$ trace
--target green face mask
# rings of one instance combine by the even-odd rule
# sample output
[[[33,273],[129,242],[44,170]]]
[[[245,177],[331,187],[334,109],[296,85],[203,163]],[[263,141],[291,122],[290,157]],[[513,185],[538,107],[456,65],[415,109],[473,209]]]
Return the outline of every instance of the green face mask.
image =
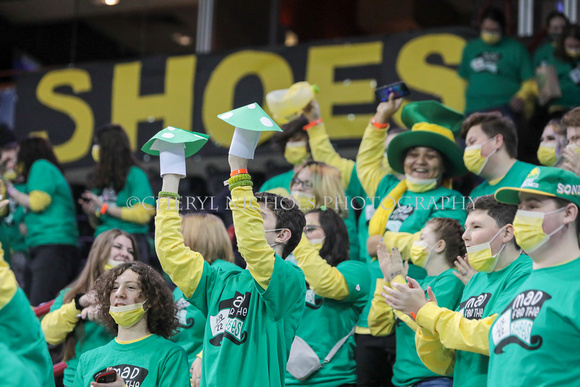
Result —
[[[140,303],[133,304],[116,307],[111,305],[109,313],[118,325],[124,328],[129,328],[133,326],[138,322],[139,322],[145,313],[146,312],[143,307],[147,300]]]
[[[304,161],[310,156],[307,150],[306,144],[307,145],[306,141],[300,141],[296,142],[288,142],[286,145],[284,155],[285,159],[292,165],[299,165]]]

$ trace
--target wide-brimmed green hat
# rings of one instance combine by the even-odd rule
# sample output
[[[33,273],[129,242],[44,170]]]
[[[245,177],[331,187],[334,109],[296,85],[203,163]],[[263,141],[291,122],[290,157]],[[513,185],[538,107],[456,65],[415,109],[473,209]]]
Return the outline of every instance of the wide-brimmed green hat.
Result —
[[[420,101],[412,102],[404,106],[401,113],[401,121],[410,129],[416,124],[422,122],[436,124],[451,130],[456,138],[460,134],[462,122],[465,118],[464,115],[450,108],[435,100],[428,100],[424,101]]]
[[[404,159],[408,150],[414,147],[427,147],[437,150],[443,156],[445,168],[444,177],[449,178],[461,176],[467,173],[463,160],[463,152],[455,142],[455,135],[459,133],[463,116],[460,114],[436,101],[420,101],[410,103],[403,108],[401,116],[402,120],[411,130],[397,135],[390,143],[387,149],[387,155],[390,166],[398,173],[404,174]]]
[[[497,190],[495,194],[496,200],[503,203],[512,204],[516,205],[520,203],[519,193],[523,192],[542,195],[544,196],[561,198],[569,201],[580,207],[580,177],[569,171],[552,167],[534,167],[527,176],[520,187],[504,187]]]

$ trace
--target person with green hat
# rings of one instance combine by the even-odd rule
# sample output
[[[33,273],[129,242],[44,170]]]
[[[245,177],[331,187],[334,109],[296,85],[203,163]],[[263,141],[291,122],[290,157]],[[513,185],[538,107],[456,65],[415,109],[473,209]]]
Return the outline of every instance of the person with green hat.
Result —
[[[506,304],[494,323],[489,334],[489,346],[490,362],[487,382],[489,386],[504,385],[575,385],[580,378],[580,368],[574,366],[580,359],[578,348],[580,344],[580,285],[578,281],[580,270],[580,250],[578,242],[580,195],[580,177],[569,171],[548,167],[535,167],[519,187],[505,187],[498,190],[495,195],[498,201],[519,206],[513,224],[516,241],[533,260],[533,270],[525,282],[521,284],[515,295]]]
[[[489,113],[475,113],[469,116],[462,124],[461,135],[466,141],[466,146],[463,156],[463,160],[467,169],[474,174],[485,180],[474,188],[469,195],[472,199],[485,195],[494,194],[498,188],[521,184],[529,172],[533,169],[534,165],[517,160],[518,141],[517,130],[512,121],[497,112]]]
[[[494,320],[504,309],[508,301],[514,297],[518,288],[527,278],[531,270],[532,262],[530,258],[522,253],[514,238],[514,228],[512,224],[517,210],[516,206],[497,202],[491,195],[486,195],[469,204],[467,208],[468,215],[463,236],[469,260],[478,271],[465,286],[459,305],[454,311],[439,305],[437,300],[443,293],[427,289],[428,299],[416,280],[407,276],[408,286],[397,283],[391,283],[392,289],[384,286],[382,295],[391,307],[414,318],[418,327],[415,338],[417,353],[427,368],[440,375],[453,375],[455,386],[486,386],[489,358],[488,339],[490,327]]]
[[[411,245],[419,237],[419,233],[429,219],[435,217],[448,217],[456,219],[462,224],[465,220],[464,199],[460,193],[444,186],[450,184],[449,179],[461,176],[467,172],[463,164],[461,150],[455,142],[454,130],[457,131],[463,116],[436,101],[423,101],[410,103],[404,107],[401,117],[406,126],[413,127],[411,131],[400,134],[392,140],[387,149],[389,163],[394,171],[405,175],[405,179],[401,181],[394,175],[382,175],[379,168],[381,157],[376,151],[384,142],[388,129],[388,120],[398,109],[401,104],[400,100],[391,99],[378,105],[377,112],[365,130],[357,158],[357,172],[367,196],[380,200],[374,202],[376,210],[369,223],[369,239],[367,244],[371,257],[375,252],[376,246],[383,237],[388,249],[397,246],[401,251],[403,258],[409,258]]]

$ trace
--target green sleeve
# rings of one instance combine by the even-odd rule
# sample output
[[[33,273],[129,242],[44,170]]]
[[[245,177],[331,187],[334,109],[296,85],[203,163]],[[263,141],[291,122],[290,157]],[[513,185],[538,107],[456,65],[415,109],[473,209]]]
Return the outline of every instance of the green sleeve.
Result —
[[[464,48],[462,54],[462,58],[460,64],[458,68],[458,75],[462,78],[466,80],[469,80],[470,68],[469,58],[469,54],[470,44],[468,43]]]
[[[463,284],[452,272],[453,268],[439,275],[430,286],[437,299],[438,306],[452,310],[455,310],[458,305],[459,305],[464,288]]]
[[[163,369],[159,376],[160,387],[190,387],[190,376],[186,353],[184,349],[180,347],[177,347],[167,356],[163,365]]]
[[[130,197],[136,197],[140,199],[140,202],[143,202],[150,206],[149,208],[155,208],[155,201],[150,183],[148,178],[145,172],[139,168],[133,166],[128,176],[126,185],[129,190],[128,195]],[[119,207],[120,206],[126,207],[126,203],[118,203]]]
[[[336,266],[337,268],[343,275],[348,285],[349,290],[349,294],[346,299],[342,300],[345,302],[355,302],[360,301],[365,305],[368,300],[371,289],[371,278],[369,270],[365,263],[357,261],[345,261]]]
[[[34,162],[30,170],[27,182],[27,192],[29,193],[36,190],[44,192],[50,196],[54,196],[57,185],[55,183],[54,169],[56,168],[52,164],[45,160],[41,159]]]
[[[80,359],[77,365],[77,368],[74,381],[74,387],[87,387],[83,385],[84,373],[83,366],[85,362],[86,354],[82,354],[84,355],[81,355]]]

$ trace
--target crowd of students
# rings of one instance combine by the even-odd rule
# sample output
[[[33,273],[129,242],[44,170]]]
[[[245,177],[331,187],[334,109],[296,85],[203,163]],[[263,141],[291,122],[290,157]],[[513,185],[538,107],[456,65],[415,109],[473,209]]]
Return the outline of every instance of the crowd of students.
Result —
[[[0,130],[4,176],[2,210],[0,277],[0,350],[6,366],[0,367],[0,385],[54,386],[55,382],[47,344],[64,346],[64,386],[272,386],[295,385],[338,386],[484,386],[573,385],[580,375],[575,363],[580,327],[575,315],[580,298],[578,228],[580,224],[580,107],[565,106],[563,118],[547,120],[536,154],[541,166],[518,160],[517,116],[524,103],[538,93],[524,71],[497,106],[482,106],[491,100],[474,94],[486,90],[478,72],[491,70],[473,58],[458,73],[468,79],[468,115],[461,114],[435,101],[403,102],[393,96],[379,104],[362,137],[356,161],[341,157],[334,149],[314,97],[272,138],[293,168],[258,187],[253,186],[250,159],[230,152],[228,159],[235,247],[221,219],[211,214],[180,214],[182,199],[179,193],[181,174],[164,172],[156,206],[148,178],[132,157],[127,136],[119,125],[107,125],[96,132],[92,154],[96,164],[92,188],[76,198],[95,229],[95,240],[81,269],[73,196],[48,140],[36,137],[17,141],[7,128]],[[482,37],[463,56],[502,42],[502,19],[492,12],[483,18]],[[39,321],[29,308],[54,299],[50,312]],[[389,120],[400,110],[405,129],[391,127]],[[155,215],[154,258],[147,230]],[[243,258],[245,268],[234,264],[234,249]],[[126,201],[134,196],[146,205],[132,206]],[[514,54],[513,42],[503,49]],[[511,66],[510,61],[497,64],[502,68]],[[28,253],[23,264],[18,253]],[[565,28],[560,41],[568,41]]]

